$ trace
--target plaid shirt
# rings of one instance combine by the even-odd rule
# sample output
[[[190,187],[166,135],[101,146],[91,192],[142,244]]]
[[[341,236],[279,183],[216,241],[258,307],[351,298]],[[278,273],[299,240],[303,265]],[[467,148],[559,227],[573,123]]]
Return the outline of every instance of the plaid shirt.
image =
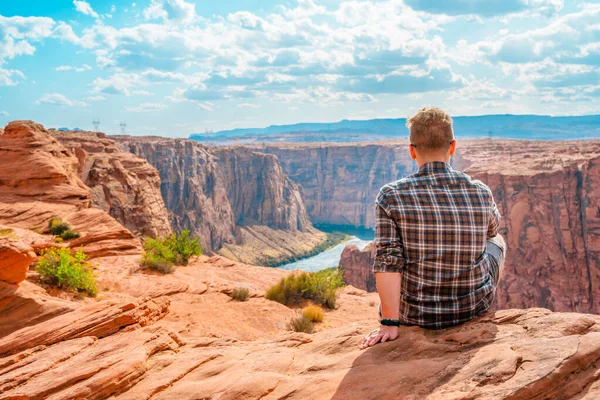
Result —
[[[443,162],[431,162],[422,166],[417,173],[386,185],[382,187],[376,201],[376,232],[375,243],[376,251],[373,272],[396,272],[402,274],[401,287],[400,318],[403,323],[437,329],[455,325],[469,320],[488,310],[495,296],[495,288],[490,271],[490,259],[486,251],[486,239],[495,236],[498,232],[500,216],[490,189],[480,181],[474,181],[466,174],[453,170],[451,166]]]

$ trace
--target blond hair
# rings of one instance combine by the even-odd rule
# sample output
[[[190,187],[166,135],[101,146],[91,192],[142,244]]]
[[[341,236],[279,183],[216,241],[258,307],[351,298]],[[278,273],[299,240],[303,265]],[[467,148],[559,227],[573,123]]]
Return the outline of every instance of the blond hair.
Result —
[[[441,109],[433,107],[428,107],[420,109],[413,117],[408,119],[406,125],[410,131],[410,143],[421,152],[428,153],[448,150],[454,138],[452,126],[452,118]]]

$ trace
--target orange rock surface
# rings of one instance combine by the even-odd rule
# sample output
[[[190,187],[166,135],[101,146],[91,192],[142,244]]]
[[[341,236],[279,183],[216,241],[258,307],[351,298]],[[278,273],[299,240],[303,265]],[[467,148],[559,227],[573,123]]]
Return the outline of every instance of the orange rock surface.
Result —
[[[0,138],[0,203],[0,224],[21,228],[42,231],[46,229],[48,222],[53,216],[57,216],[69,223],[73,229],[81,234],[80,238],[69,243],[73,247],[85,247],[88,254],[92,257],[115,254],[135,254],[141,252],[141,244],[130,232],[104,211],[92,207],[90,190],[80,179],[77,172],[79,163],[77,158],[40,125],[30,121],[15,121],[8,124]]]

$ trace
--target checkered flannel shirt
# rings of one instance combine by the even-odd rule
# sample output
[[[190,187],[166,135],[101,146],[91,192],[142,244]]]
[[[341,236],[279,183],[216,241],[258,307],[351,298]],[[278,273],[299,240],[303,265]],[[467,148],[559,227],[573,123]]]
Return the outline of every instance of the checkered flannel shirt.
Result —
[[[497,235],[501,217],[493,198],[491,190],[482,182],[473,180],[466,174],[453,170],[451,166],[443,162],[432,162],[423,165],[417,173],[382,187],[376,200],[376,235],[375,240],[376,254],[372,272],[394,272],[402,274],[401,285],[400,318],[403,323],[437,329],[455,325],[469,320],[487,311],[495,295],[495,286],[490,272],[491,261],[486,251],[486,239]]]

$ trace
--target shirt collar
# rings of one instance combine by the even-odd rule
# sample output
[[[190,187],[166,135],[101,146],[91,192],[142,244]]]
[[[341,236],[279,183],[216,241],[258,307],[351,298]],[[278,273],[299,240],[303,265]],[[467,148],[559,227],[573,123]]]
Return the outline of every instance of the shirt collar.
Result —
[[[448,171],[452,170],[452,167],[447,163],[440,161],[432,161],[434,162],[429,162],[424,164],[419,168],[419,172],[439,172]]]

